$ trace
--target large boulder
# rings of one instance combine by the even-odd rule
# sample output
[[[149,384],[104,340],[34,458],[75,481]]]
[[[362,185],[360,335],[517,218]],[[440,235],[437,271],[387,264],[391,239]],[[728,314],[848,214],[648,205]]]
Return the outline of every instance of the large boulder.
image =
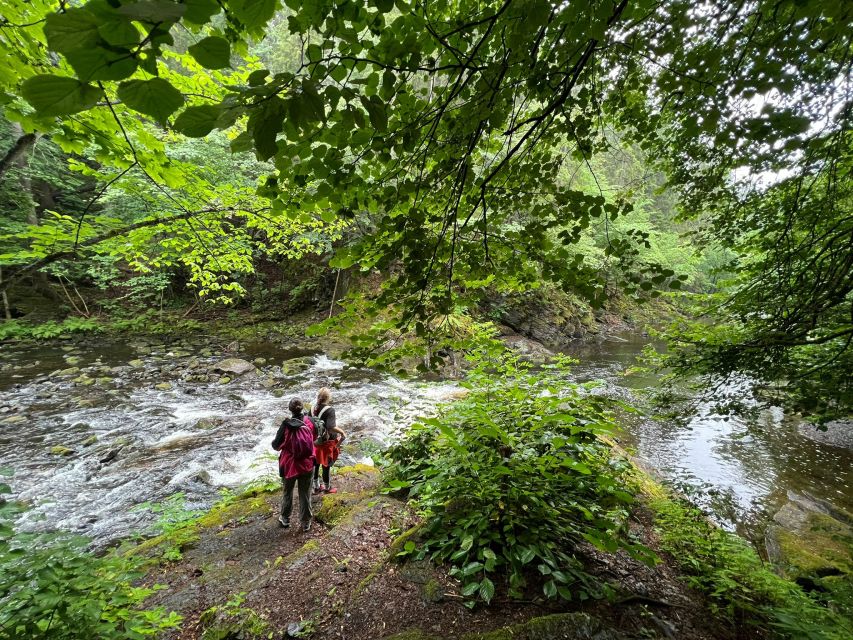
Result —
[[[238,376],[243,375],[252,371],[256,370],[256,366],[250,362],[239,358],[227,358],[220,361],[211,366],[211,370],[215,372],[233,374],[231,375]]]
[[[830,592],[837,606],[848,611],[853,610],[853,516],[822,500],[788,491],[788,501],[776,514],[766,533],[766,544],[768,556],[780,573],[802,585],[806,589]]]
[[[536,363],[542,363],[554,356],[553,352],[539,342],[523,336],[516,335],[502,337],[503,342],[511,349],[516,352],[523,358]]]

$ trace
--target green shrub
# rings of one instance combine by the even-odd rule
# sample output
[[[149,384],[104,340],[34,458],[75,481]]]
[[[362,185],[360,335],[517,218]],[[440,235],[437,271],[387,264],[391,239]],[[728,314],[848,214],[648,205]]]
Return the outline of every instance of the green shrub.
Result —
[[[622,548],[645,561],[654,562],[653,553],[628,538],[625,522],[632,496],[626,486],[627,463],[611,458],[611,448],[600,438],[615,428],[606,398],[588,393],[588,386],[566,382],[567,361],[559,361],[537,372],[516,358],[487,344],[473,354],[479,363],[467,378],[471,393],[464,399],[441,409],[439,416],[413,425],[405,438],[390,450],[389,491],[407,490],[425,516],[418,543],[408,539],[399,555],[413,555],[451,564],[451,574],[462,582],[462,595],[491,601],[498,577],[507,579],[510,596],[520,597],[525,589],[541,582],[545,597],[584,598],[605,592],[586,572],[572,549],[583,540],[609,552]]]
[[[151,638],[164,630],[178,628],[182,618],[174,612],[167,613],[163,608],[141,609],[145,599],[159,588],[134,586],[142,574],[140,562],[111,552],[98,556],[87,550],[88,539],[64,534],[41,534],[17,532],[12,525],[13,519],[23,511],[20,505],[0,499],[0,640],[27,638],[41,638],[54,640],[127,639]],[[10,493],[9,485],[0,484],[0,493]]]
[[[97,320],[90,318],[71,317],[60,322],[50,321],[36,324],[19,320],[7,320],[0,322],[0,340],[13,339],[49,339],[72,333],[100,332],[102,328]]]
[[[712,609],[722,617],[738,627],[749,626],[759,629],[773,629],[776,637],[816,640],[836,640],[853,637],[853,630],[849,623],[825,608],[806,594],[797,584],[774,573],[742,538],[711,525],[701,511],[689,505],[665,498],[653,500],[650,505],[656,514],[655,521],[662,549],[670,553],[689,576],[689,584],[709,596]]]

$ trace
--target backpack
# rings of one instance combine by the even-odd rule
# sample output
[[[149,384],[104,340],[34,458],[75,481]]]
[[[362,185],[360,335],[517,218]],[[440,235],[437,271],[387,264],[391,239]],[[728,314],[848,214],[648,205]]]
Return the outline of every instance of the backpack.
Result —
[[[328,441],[330,437],[325,422],[322,418],[323,415],[329,407],[328,405],[322,408],[316,416],[312,416],[316,432],[316,438],[314,441],[315,446],[319,446]]]
[[[301,422],[294,418],[288,418],[285,422],[289,422],[288,439],[292,441],[291,449],[294,460],[299,461],[309,458],[314,454],[314,448],[313,425],[309,416],[304,415]],[[295,422],[298,422],[300,426],[296,427]]]

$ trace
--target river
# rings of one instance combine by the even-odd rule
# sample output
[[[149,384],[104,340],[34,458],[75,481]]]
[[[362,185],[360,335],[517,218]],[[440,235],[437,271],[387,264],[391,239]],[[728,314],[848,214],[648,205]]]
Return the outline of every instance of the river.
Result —
[[[50,346],[3,345],[0,350],[0,465],[13,469],[13,496],[32,505],[20,524],[31,530],[63,529],[91,536],[100,544],[146,530],[157,516],[140,504],[160,501],[180,491],[189,507],[205,507],[217,499],[220,491],[275,473],[275,460],[269,445],[290,397],[298,394],[309,401],[321,385],[333,387],[340,425],[352,435],[344,463],[370,460],[363,455],[391,441],[412,420],[458,392],[455,384],[406,380],[355,367],[318,352],[268,343],[228,344],[201,335],[195,338],[137,338],[121,343],[89,339]],[[753,422],[721,418],[702,405],[685,425],[637,418],[626,421],[621,440],[641,459],[704,507],[723,526],[753,538],[791,490],[810,494],[853,512],[852,450],[806,438],[803,426],[772,409]],[[599,343],[579,345],[570,351],[579,361],[574,373],[580,380],[601,379],[603,392],[632,401],[654,378],[624,376],[647,340],[629,334]],[[237,356],[257,363],[258,370],[225,383],[208,369],[223,358]]]

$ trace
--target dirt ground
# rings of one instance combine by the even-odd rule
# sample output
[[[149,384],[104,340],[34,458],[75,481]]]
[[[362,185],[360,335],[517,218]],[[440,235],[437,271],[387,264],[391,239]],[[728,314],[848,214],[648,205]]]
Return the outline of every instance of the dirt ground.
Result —
[[[690,590],[667,561],[650,568],[621,552],[613,556],[593,549],[579,549],[591,571],[618,589],[615,600],[560,603],[509,600],[500,590],[490,605],[467,608],[456,583],[442,570],[425,562],[396,563],[394,541],[416,522],[403,502],[377,494],[379,474],[366,468],[353,468],[337,473],[338,494],[314,497],[315,524],[310,532],[304,534],[298,526],[283,530],[276,521],[281,493],[244,497],[209,520],[194,541],[184,548],[182,561],[154,564],[146,581],[167,586],[148,602],[180,613],[186,619],[176,639],[276,638],[303,637],[377,640],[416,629],[426,635],[417,637],[459,638],[472,633],[485,633],[555,613],[578,612],[590,615],[599,631],[595,634],[535,634],[536,638],[675,638],[687,640],[730,640],[737,637],[714,620],[700,595]],[[639,511],[632,526],[645,545],[655,548],[655,540],[645,515]],[[504,637],[535,637],[510,630]],[[158,553],[155,545],[148,553]]]

